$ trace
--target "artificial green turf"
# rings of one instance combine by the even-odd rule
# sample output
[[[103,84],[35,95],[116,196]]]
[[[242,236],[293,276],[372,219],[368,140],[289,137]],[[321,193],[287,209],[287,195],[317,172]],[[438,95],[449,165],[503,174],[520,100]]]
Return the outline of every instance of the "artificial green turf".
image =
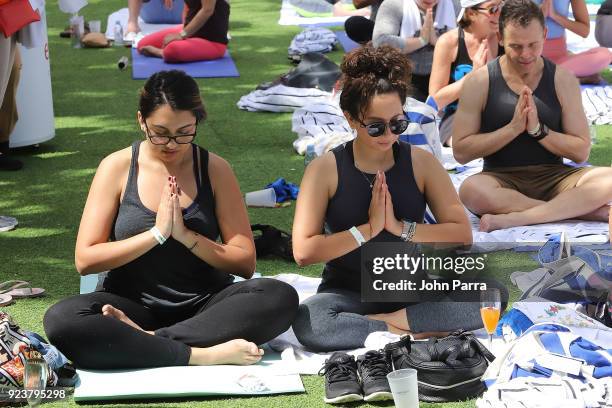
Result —
[[[21,300],[6,309],[22,327],[43,334],[42,317],[49,306],[64,297],[78,293],[79,277],[74,267],[73,250],[81,213],[95,169],[102,158],[142,137],[136,124],[138,90],[144,82],[131,80],[130,71],[119,71],[115,64],[119,57],[130,54],[127,48],[91,49],[71,49],[70,40],[58,38],[69,17],[60,12],[55,1],[48,1],[47,13],[56,128],[56,137],[37,148],[20,149],[16,155],[26,163],[22,172],[0,173],[0,214],[18,217],[19,229],[0,235],[0,280],[23,279],[47,290],[47,296],[41,299]],[[198,137],[198,143],[227,159],[233,166],[243,191],[258,190],[279,176],[299,184],[303,171],[303,159],[292,150],[291,114],[241,112],[235,105],[239,97],[253,90],[257,84],[270,80],[292,68],[287,59],[287,47],[299,28],[277,25],[281,0],[232,0],[230,50],[240,72],[241,78],[198,79],[210,115]],[[147,403],[137,402],[128,406],[197,407],[235,406],[256,407],[313,407],[322,405],[323,383],[319,376],[302,376],[307,393],[272,397],[152,401]],[[294,205],[280,209],[249,209],[251,222],[269,224],[291,231]],[[273,259],[258,261],[258,270],[266,275],[289,272],[319,277],[321,265],[299,268],[295,264]],[[534,265],[527,255],[503,252],[489,255],[489,260],[505,274],[518,269],[528,270]],[[612,152],[612,126],[598,126],[598,144],[593,147],[591,163],[609,166]],[[105,21],[109,13],[126,5],[122,0],[91,0],[83,12],[86,18]],[[440,405],[445,408],[473,406],[473,402]],[[70,400],[47,405],[53,407],[75,406]],[[343,52],[335,51],[329,56],[336,62],[340,61]],[[126,404],[114,403],[107,406],[122,407]],[[426,407],[436,404],[420,404]]]

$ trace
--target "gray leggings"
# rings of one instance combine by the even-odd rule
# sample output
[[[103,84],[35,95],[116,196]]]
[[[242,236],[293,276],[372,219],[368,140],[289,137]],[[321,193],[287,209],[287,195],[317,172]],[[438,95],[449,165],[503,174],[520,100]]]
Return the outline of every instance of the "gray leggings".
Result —
[[[405,308],[410,329],[412,333],[453,331],[459,329],[472,330],[482,327],[478,302],[453,302],[449,301],[427,302],[408,305],[397,303],[365,303],[360,301],[360,293],[341,289],[334,289],[319,293],[304,301],[299,307],[297,316],[293,324],[293,330],[298,340],[311,350],[323,352],[361,348],[369,334],[376,331],[387,331],[387,326],[385,322],[367,319],[364,314],[389,313]],[[507,299],[507,295],[502,292],[502,299]]]

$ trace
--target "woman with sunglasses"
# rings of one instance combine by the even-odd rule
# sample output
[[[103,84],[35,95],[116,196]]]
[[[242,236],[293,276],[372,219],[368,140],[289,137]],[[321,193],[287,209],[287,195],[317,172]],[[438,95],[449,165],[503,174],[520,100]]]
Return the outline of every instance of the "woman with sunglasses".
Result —
[[[410,88],[410,62],[407,56],[395,48],[384,46],[376,48],[366,45],[347,54],[342,63],[340,106],[356,135],[355,139],[312,161],[307,167],[300,187],[293,227],[293,249],[296,262],[301,266],[325,262],[322,279],[318,292],[300,305],[293,329],[300,342],[313,350],[326,351],[361,348],[368,334],[376,331],[409,332],[422,336],[462,328],[478,327],[481,323],[478,306],[459,303],[424,303],[413,305],[390,303],[367,303],[360,300],[361,271],[360,266],[361,245],[368,243],[391,242],[437,242],[472,243],[472,234],[465,211],[445,170],[430,153],[397,140],[408,126],[403,107]],[[430,207],[438,223],[434,225],[423,224],[426,204]]]
[[[476,70],[503,53],[503,47],[499,46],[499,42],[497,36],[500,11],[503,4],[501,0],[461,0],[462,9],[458,18],[458,28],[449,31],[441,36],[435,46],[432,68],[429,84],[429,93],[435,101],[439,109],[444,111],[440,127],[440,139],[443,144],[451,145],[452,118],[457,108],[457,104],[464,80],[471,72]]]
[[[193,143],[199,123],[206,118],[197,83],[182,71],[162,71],[149,78],[141,92],[137,121],[146,138],[104,158],[96,172],[83,213],[76,242],[75,261],[78,273],[86,275],[110,270],[100,291],[70,297],[51,307],[44,316],[44,326],[49,340],[79,367],[93,369],[141,368],[179,365],[252,364],[260,360],[263,352],[257,347],[288,329],[296,313],[298,296],[291,286],[273,279],[249,279],[255,270],[255,250],[249,222],[236,178],[227,162]],[[246,279],[234,284],[232,273]]]
[[[570,71],[584,84],[599,84],[602,80],[601,73],[612,61],[612,52],[604,47],[597,47],[577,53],[572,53],[567,49],[566,34],[566,29],[584,38],[588,37],[590,30],[590,19],[585,0],[532,0],[537,4],[541,5],[542,11],[546,19],[547,33],[543,51],[543,56],[558,65]],[[568,18],[570,6],[573,14],[573,19]]]

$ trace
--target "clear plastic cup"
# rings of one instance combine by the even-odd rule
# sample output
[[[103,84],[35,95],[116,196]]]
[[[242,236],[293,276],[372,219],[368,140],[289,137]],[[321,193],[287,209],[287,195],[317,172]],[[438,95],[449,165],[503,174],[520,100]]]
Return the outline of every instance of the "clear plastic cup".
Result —
[[[43,395],[46,385],[48,374],[48,366],[44,359],[40,358],[33,358],[25,360],[24,369],[24,389],[26,393],[27,401],[29,406],[35,406],[40,405],[43,399]]]
[[[398,408],[419,408],[418,390],[417,371],[414,369],[398,369],[386,375],[391,389],[395,405]]]
[[[90,20],[89,23],[89,28],[90,32],[95,33],[100,33],[101,31],[101,21],[99,20]]]
[[[276,196],[274,188],[267,188],[267,189],[251,192],[246,193],[245,200],[247,206],[254,207],[276,207]]]

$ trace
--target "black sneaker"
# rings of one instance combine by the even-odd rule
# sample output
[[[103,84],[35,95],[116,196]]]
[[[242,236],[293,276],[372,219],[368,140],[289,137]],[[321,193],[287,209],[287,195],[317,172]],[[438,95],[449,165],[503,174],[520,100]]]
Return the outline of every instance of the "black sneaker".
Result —
[[[319,375],[325,375],[325,396],[324,401],[330,404],[350,402],[363,400],[363,397],[357,371],[357,366],[354,357],[342,352],[334,352],[329,359],[326,360],[324,365],[319,372]]]
[[[386,375],[391,371],[383,353],[379,351],[368,351],[367,353],[358,357],[357,362],[358,371],[361,378],[364,397],[364,401],[377,401],[390,400],[393,398]]]
[[[16,159],[9,157],[5,154],[0,153],[0,171],[15,171],[19,170],[23,167],[23,163],[20,161]]]

